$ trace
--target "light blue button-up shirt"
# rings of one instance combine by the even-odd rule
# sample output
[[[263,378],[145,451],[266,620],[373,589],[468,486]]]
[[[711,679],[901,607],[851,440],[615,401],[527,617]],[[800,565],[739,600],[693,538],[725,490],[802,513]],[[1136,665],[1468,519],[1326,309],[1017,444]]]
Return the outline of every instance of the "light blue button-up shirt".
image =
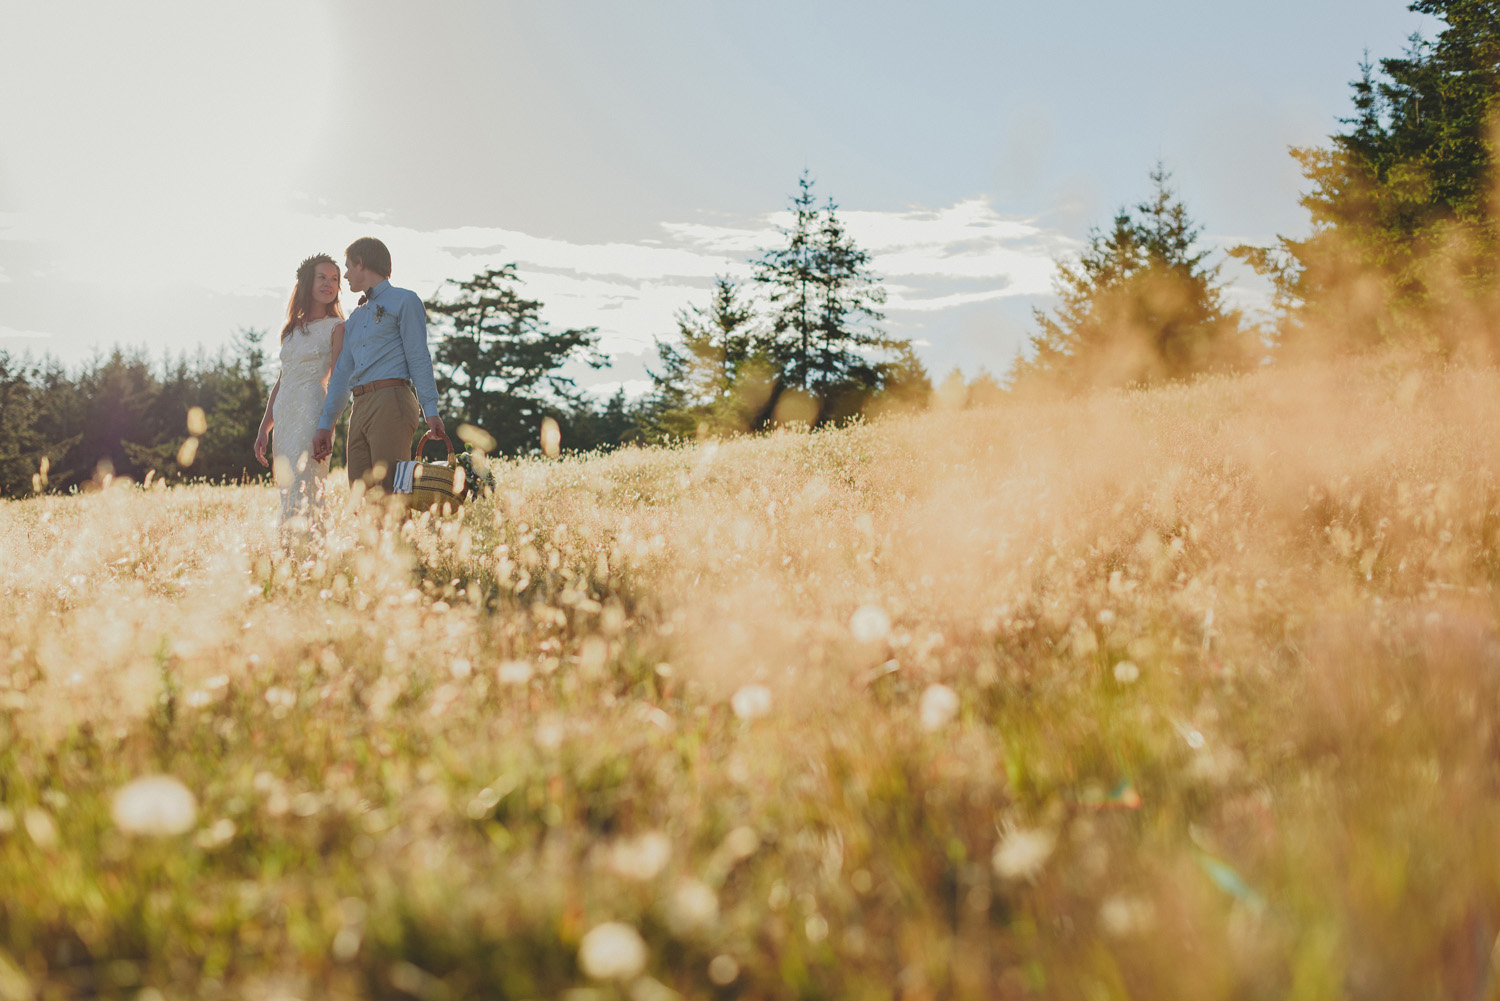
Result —
[[[425,416],[438,415],[438,398],[426,330],[425,307],[416,292],[395,287],[386,278],[369,290],[365,304],[356,308],[345,322],[343,346],[332,372],[319,428],[329,430],[349,400],[351,387],[386,379],[410,379]]]

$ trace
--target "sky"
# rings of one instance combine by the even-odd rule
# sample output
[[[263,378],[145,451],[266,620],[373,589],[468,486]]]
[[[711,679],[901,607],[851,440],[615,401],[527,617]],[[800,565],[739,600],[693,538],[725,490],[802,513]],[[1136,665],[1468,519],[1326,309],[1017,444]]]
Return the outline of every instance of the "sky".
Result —
[[[714,275],[748,278],[752,258],[780,242],[788,201],[805,169],[819,197],[832,199],[887,290],[885,330],[912,340],[930,372],[1003,373],[1033,330],[1032,309],[1049,307],[1056,258],[1078,253],[1093,228],[1148,194],[1150,169],[1159,159],[1213,249],[1306,233],[1302,180],[1287,148],[1322,144],[1350,111],[1349,86],[1363,57],[1398,56],[1412,32],[1437,27],[1396,0],[1135,0],[1060,0],[1047,4],[986,0],[445,0],[431,3],[258,0],[250,4],[0,0],[0,352],[79,363],[121,344],[158,358],[225,349],[240,329],[279,330],[299,260],[373,234],[392,249],[395,283],[429,298],[481,270],[513,262],[553,328],[596,326],[611,368],[576,372],[596,392],[644,390],[657,339],[672,338],[677,310],[707,302]],[[1253,310],[1265,301],[1260,282],[1230,262],[1231,301]]]

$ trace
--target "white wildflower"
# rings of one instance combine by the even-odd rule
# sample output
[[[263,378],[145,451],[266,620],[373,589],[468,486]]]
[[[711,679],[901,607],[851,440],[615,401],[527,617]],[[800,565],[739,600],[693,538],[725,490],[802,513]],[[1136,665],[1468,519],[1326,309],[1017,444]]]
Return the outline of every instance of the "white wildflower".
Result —
[[[1130,685],[1140,678],[1140,671],[1136,664],[1128,660],[1122,660],[1114,666],[1113,673],[1115,680],[1122,685]]]

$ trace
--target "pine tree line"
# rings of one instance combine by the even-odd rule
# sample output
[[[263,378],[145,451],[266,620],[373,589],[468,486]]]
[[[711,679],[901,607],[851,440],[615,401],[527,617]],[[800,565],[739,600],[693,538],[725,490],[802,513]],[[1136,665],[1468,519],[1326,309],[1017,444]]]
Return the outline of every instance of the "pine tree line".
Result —
[[[268,394],[261,332],[241,331],[232,348],[212,356],[166,360],[154,366],[143,353],[119,349],[88,363],[72,374],[51,359],[37,362],[0,352],[0,497],[14,497],[42,489],[60,491],[83,486],[105,475],[127,476],[140,482],[149,474],[171,482],[189,478],[236,482],[261,475],[250,449]],[[206,426],[189,428],[189,414],[201,414]]]

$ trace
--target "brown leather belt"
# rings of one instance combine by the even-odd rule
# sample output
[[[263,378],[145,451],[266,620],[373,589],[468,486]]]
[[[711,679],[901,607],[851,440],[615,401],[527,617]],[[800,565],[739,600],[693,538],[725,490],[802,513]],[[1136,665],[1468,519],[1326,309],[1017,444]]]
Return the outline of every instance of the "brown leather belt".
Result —
[[[368,392],[384,388],[397,386],[410,385],[409,379],[384,379],[353,387],[352,395],[356,397]]]

